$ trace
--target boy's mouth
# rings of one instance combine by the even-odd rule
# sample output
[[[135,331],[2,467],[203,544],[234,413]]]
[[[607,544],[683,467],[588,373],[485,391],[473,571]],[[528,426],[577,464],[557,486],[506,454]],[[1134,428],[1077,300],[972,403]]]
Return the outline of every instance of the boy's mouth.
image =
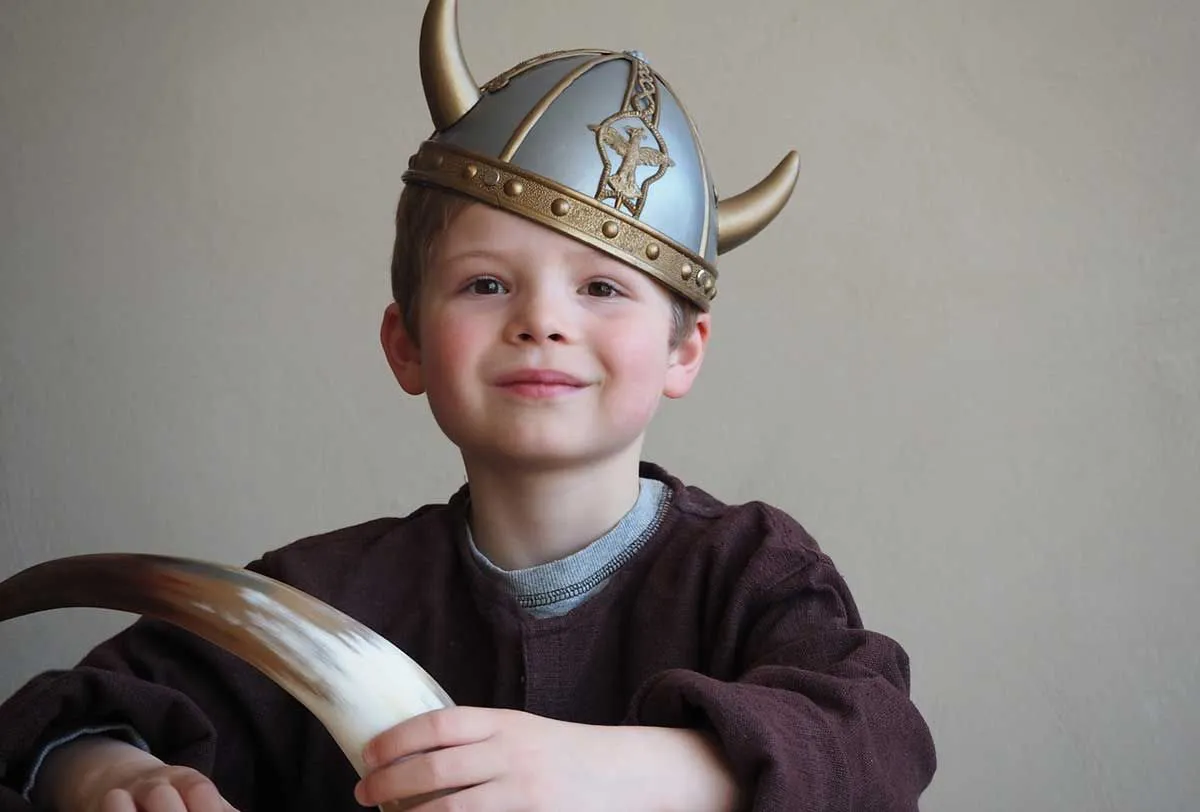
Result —
[[[527,368],[506,373],[497,377],[495,385],[513,394],[528,397],[551,397],[570,393],[588,386],[587,382],[567,373],[555,370]]]

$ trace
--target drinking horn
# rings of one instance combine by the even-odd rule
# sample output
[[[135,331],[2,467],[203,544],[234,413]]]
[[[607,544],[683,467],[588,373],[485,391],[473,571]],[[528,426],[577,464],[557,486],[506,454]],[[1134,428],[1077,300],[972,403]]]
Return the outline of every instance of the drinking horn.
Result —
[[[250,570],[184,558],[123,553],[72,556],[37,564],[0,582],[0,621],[56,608],[85,607],[126,611],[167,621],[202,637],[251,664],[304,705],[324,725],[361,777],[366,770],[361,755],[366,744],[377,734],[415,715],[455,704],[430,675],[392,643],[358,621],[299,590]],[[381,806],[383,812],[396,812],[410,803]]]

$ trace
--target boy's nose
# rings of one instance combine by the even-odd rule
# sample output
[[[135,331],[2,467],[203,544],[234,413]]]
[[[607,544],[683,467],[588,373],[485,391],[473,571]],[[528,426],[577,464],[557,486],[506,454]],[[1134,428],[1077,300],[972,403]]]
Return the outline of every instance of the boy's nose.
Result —
[[[521,343],[564,342],[569,341],[570,331],[561,303],[553,302],[548,294],[526,295],[520,305],[514,311],[508,325],[508,335],[510,340]]]
[[[561,342],[566,339],[561,332],[550,332],[543,336],[535,332],[523,332],[518,335],[519,340],[527,342],[537,342],[543,339],[555,342]]]

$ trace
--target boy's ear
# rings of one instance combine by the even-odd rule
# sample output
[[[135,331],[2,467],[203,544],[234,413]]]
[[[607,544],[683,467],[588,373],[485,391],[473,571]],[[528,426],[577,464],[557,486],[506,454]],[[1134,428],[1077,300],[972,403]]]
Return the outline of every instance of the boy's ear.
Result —
[[[701,313],[697,317],[695,326],[690,335],[681,342],[671,353],[663,393],[667,398],[680,398],[687,394],[700,371],[709,337],[711,325],[711,317],[709,313]]]
[[[380,329],[380,339],[385,355],[397,381],[405,392],[412,395],[422,395],[425,390],[418,344],[409,333],[398,305],[394,301],[385,310]]]

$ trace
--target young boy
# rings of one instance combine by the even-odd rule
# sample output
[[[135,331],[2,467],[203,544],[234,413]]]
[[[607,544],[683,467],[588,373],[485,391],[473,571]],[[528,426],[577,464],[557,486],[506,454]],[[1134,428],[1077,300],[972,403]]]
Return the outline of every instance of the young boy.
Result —
[[[661,398],[685,396],[700,369],[708,339],[717,254],[753,236],[781,209],[796,179],[793,156],[755,190],[717,205],[694,129],[671,90],[637,53],[559,52],[524,63],[478,89],[458,51],[454,4],[433,0],[422,33],[422,73],[437,132],[412,159],[399,209],[392,275],[394,302],[385,310],[380,339],[395,377],[406,393],[425,396],[441,429],[461,451],[468,483],[446,503],[307,539],[267,554],[248,567],[296,586],[373,626],[419,662],[459,704],[400,724],[376,738],[364,754],[370,771],[361,782],[319,723],[266,677],[217,647],[162,622],[145,619],[93,651],[76,670],[40,675],[0,709],[2,809],[36,807],[66,812],[342,810],[402,801],[422,810],[912,810],[934,771],[930,732],[908,698],[908,658],[895,642],[863,629],[852,598],[832,563],[794,520],[766,504],[726,505],[641,460],[643,436]]]

